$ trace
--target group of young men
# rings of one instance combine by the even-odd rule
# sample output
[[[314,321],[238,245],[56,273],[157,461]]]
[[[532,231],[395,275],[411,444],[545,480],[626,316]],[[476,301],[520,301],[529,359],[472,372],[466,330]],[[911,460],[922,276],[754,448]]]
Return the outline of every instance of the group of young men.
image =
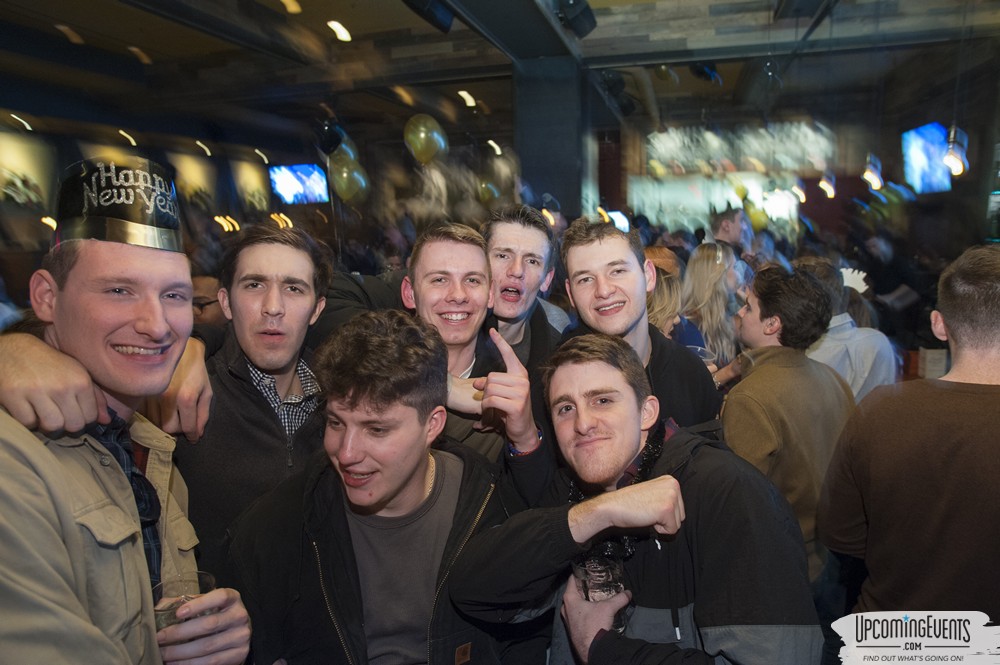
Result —
[[[86,196],[59,221],[60,240],[32,281],[32,307],[46,327],[43,342],[19,334],[0,338],[2,404],[0,514],[3,605],[17,620],[3,623],[0,634],[21,663],[71,659],[75,662],[243,662],[250,652],[257,663],[574,663],[818,663],[821,641],[799,521],[774,484],[721,442],[686,429],[717,418],[722,400],[704,363],[648,324],[645,303],[656,277],[636,237],[603,224],[573,223],[561,240],[567,292],[581,323],[565,334],[549,321],[538,296],[552,284],[555,251],[550,229],[537,211],[524,207],[500,211],[478,232],[452,225],[429,229],[416,241],[407,273],[388,281],[332,274],[324,247],[299,230],[253,227],[227,249],[218,300],[230,324],[220,340],[207,333],[185,353],[169,405],[159,414],[199,440],[174,442],[136,412],[143,400],[166,390],[191,330],[191,283],[173,219],[90,205]],[[149,588],[155,580],[193,569],[196,564],[229,585],[186,604],[188,621],[155,633]],[[574,560],[608,548],[618,553],[626,590],[603,602],[584,601],[569,573]],[[742,311],[747,339],[794,330],[791,313]],[[830,548],[856,557],[865,546],[845,536]],[[89,164],[81,177],[105,173],[109,164]],[[750,302],[767,309],[756,290]]]

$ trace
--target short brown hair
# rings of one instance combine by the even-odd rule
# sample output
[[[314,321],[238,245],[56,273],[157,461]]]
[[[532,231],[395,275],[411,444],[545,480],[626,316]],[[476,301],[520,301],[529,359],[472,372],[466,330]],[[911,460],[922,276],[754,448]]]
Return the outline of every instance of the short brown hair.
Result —
[[[468,226],[460,223],[442,222],[428,227],[418,236],[412,250],[408,268],[411,276],[419,262],[420,255],[427,244],[434,242],[452,242],[472,245],[481,249],[486,259],[487,275],[489,277],[489,261],[487,255],[486,241],[479,232]]]
[[[636,396],[637,403],[641,405],[652,392],[648,376],[634,349],[621,338],[600,333],[592,333],[569,339],[555,351],[541,368],[541,373],[546,407],[551,408],[549,391],[551,380],[556,370],[563,365],[602,362],[620,371]]]
[[[831,317],[830,296],[819,280],[804,269],[787,270],[778,264],[767,264],[755,274],[750,287],[759,300],[759,315],[761,319],[778,316],[781,322],[779,341],[781,345],[803,351],[820,338],[828,327]]]
[[[979,349],[997,349],[1000,345],[1000,260],[1000,245],[983,245],[968,249],[945,269],[939,278],[937,309],[941,314],[949,335],[957,346]]]
[[[51,274],[59,289],[64,289],[70,272],[78,260],[82,246],[82,240],[67,240],[54,246],[43,256],[40,268]]]
[[[358,315],[332,334],[318,351],[314,371],[327,399],[345,400],[352,409],[362,402],[375,409],[386,408],[398,402],[414,408],[423,422],[437,406],[447,404],[448,353],[442,338],[436,328],[400,310],[379,310]]]
[[[309,256],[314,268],[313,283],[317,298],[324,297],[332,279],[332,267],[333,253],[325,243],[314,238],[306,232],[297,227],[285,228],[275,226],[268,223],[261,223],[244,229],[228,246],[221,261],[219,278],[222,287],[228,290],[232,289],[239,257],[243,250],[252,246],[264,244],[275,244],[287,246],[304,252]]]
[[[544,234],[548,243],[548,250],[545,266],[546,270],[552,266],[554,256],[553,247],[553,237],[552,230],[538,210],[532,207],[524,205],[507,205],[494,211],[484,227],[483,235],[488,248],[495,228],[499,224],[515,224],[540,231]]]
[[[567,257],[570,249],[574,247],[588,245],[609,238],[620,238],[626,241],[636,258],[639,266],[643,266],[645,261],[644,247],[637,229],[633,228],[626,234],[612,224],[593,221],[583,218],[578,218],[568,227],[563,236],[561,251],[561,258],[564,267],[568,271]]]

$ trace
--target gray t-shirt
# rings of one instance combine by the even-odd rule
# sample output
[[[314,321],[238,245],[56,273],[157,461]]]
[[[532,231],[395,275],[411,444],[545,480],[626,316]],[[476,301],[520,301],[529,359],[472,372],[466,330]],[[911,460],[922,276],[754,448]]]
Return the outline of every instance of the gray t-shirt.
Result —
[[[457,505],[463,469],[463,462],[451,453],[432,451],[436,465],[434,485],[430,495],[413,513],[400,517],[360,516],[348,511],[348,522],[357,562],[364,609],[364,621],[369,663],[373,665],[414,665],[427,663],[427,635],[437,587],[438,574]]]

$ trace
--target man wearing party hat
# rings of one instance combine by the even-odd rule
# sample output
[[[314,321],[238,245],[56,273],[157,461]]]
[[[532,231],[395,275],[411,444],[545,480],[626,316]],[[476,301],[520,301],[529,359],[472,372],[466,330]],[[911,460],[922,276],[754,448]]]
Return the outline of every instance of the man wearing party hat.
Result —
[[[177,612],[182,622],[156,632],[151,586],[194,570],[196,537],[186,515],[187,489],[170,461],[175,441],[135,412],[143,398],[165,390],[192,327],[190,266],[182,248],[175,190],[163,168],[144,159],[108,160],[94,159],[72,166],[60,189],[57,229],[52,248],[30,280],[30,298],[35,314],[45,326],[44,342],[81,362],[98,388],[97,400],[107,403],[107,416],[80,433],[49,436],[27,430],[0,410],[0,561],[5,574],[0,577],[0,641],[10,662],[159,663],[209,656],[219,663],[243,663],[249,650],[249,619],[237,592],[221,588],[192,599]]]

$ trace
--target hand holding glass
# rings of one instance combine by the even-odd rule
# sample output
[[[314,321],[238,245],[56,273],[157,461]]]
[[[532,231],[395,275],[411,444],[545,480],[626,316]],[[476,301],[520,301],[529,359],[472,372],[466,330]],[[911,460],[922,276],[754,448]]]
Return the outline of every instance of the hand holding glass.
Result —
[[[153,587],[153,596],[156,630],[158,631],[182,621],[176,615],[178,609],[187,602],[197,597],[215,589],[215,578],[209,573],[201,571],[182,574],[165,580]]]

